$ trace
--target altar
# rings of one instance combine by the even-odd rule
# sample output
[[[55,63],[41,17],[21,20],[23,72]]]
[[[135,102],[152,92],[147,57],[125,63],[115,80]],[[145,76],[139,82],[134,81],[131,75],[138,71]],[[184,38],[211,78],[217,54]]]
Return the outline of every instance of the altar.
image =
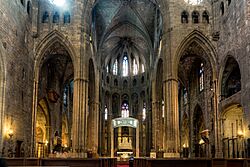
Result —
[[[113,129],[111,131],[111,157],[114,157],[114,140],[118,140],[117,141],[117,149],[116,153],[118,160],[124,161],[126,160],[127,161],[130,157],[136,155],[134,156],[139,157],[139,127],[138,120],[134,118],[128,117],[124,118],[117,118],[112,120],[112,125]],[[114,137],[114,132],[115,128],[119,128],[121,127],[127,127],[132,128],[136,130],[135,135],[136,136],[130,135],[122,136],[117,136],[116,139]],[[132,147],[134,146],[135,148]],[[133,151],[136,150],[135,152]],[[133,139],[134,137],[134,141]]]

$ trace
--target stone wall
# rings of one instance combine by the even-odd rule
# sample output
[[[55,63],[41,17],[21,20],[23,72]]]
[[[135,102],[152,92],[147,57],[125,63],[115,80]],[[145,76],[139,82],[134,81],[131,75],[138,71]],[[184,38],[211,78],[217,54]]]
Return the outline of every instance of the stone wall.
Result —
[[[3,47],[3,52],[2,59],[5,66],[3,67],[4,71],[1,71],[1,75],[6,75],[5,85],[4,86],[5,90],[4,101],[4,117],[3,128],[5,131],[3,134],[5,151],[4,149],[5,156],[7,153],[9,137],[7,134],[8,129],[12,128],[14,134],[13,136],[14,142],[17,140],[23,141],[25,148],[25,153],[28,157],[31,143],[31,130],[32,126],[31,122],[32,118],[33,78],[33,62],[34,58],[33,47],[33,41],[31,29],[31,15],[28,15],[27,10],[27,3],[22,4],[19,0],[12,1],[0,0],[0,15],[1,19],[0,26],[0,42]]]

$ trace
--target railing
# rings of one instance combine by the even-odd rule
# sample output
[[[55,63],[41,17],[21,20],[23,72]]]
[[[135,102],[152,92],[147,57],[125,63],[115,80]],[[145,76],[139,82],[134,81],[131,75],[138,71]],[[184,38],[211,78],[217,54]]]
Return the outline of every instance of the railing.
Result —
[[[22,158],[6,158],[8,159],[4,159],[8,167],[23,166],[40,166],[38,167],[45,166],[56,166],[75,167],[82,167],[80,166],[87,167],[115,167],[117,166],[117,162],[116,158],[86,158],[82,159],[74,158],[48,158],[44,159],[34,158],[26,158],[28,159]]]
[[[250,159],[221,159],[217,158],[213,159],[207,159],[197,158],[183,159],[179,158],[173,159],[166,159],[162,158],[162,159],[139,158],[135,158],[133,163],[133,167],[246,167],[250,166]],[[87,167],[116,167],[117,165],[117,160],[114,158],[95,158],[97,159],[91,158],[80,159],[68,158],[65,159],[61,158],[50,158],[46,159],[30,158],[6,158],[8,159],[3,159],[5,160],[8,167],[23,166],[53,166],[82,167],[80,166]]]
[[[250,159],[217,159],[219,158],[213,159],[201,159],[203,158],[182,159],[178,158],[178,159],[159,159],[139,158],[135,158],[133,165],[133,167],[246,167],[250,166]]]

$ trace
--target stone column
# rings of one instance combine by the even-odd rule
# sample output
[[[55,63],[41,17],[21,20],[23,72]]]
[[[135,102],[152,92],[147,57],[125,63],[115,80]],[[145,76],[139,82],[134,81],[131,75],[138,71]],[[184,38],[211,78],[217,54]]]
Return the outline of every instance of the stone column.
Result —
[[[164,96],[165,108],[164,113],[165,111],[164,124],[164,129],[165,133],[164,138],[164,148],[165,154],[164,152],[164,157],[179,157],[180,142],[179,139],[179,122],[178,103],[178,80],[175,78],[167,78],[169,79],[165,80],[163,84],[164,88]]]
[[[72,147],[76,157],[86,157],[86,156],[83,151],[86,151],[87,127],[87,115],[88,88],[88,82],[86,79],[80,78],[75,78],[74,81],[74,98],[73,107],[73,111],[72,130],[73,128],[72,135]]]
[[[157,123],[157,106],[156,97],[155,84],[156,84],[154,80],[152,83],[152,100],[153,98],[152,105],[152,149],[156,149],[156,139]]]
[[[222,145],[223,145],[222,138],[222,133],[224,133],[220,130],[224,130],[219,127],[222,127],[221,124],[219,117],[218,108],[218,103],[219,105],[218,99],[219,93],[217,87],[218,83],[217,80],[214,80],[213,83],[213,93],[214,107],[213,105],[214,109],[214,127],[215,135],[214,133],[215,139],[215,157],[218,158],[223,158],[223,154]]]
[[[110,134],[111,142],[111,158],[115,157],[114,156],[114,130],[115,129],[111,128],[111,136]]]
[[[108,120],[107,129],[107,138],[108,142],[107,147],[107,151],[108,155],[112,156],[111,155],[111,141],[113,140],[111,136],[111,132],[112,134],[114,129],[112,127],[112,114],[110,108],[108,111],[108,118],[107,122]]]
[[[89,131],[88,132],[88,149],[91,149],[93,154],[96,154],[98,149],[98,137],[99,127],[98,129],[99,123],[99,103],[97,102],[92,102],[90,105],[89,109],[90,109],[88,117],[89,117],[88,121],[88,126],[87,126]]]
[[[144,134],[143,129],[142,123],[143,124],[142,116],[143,112],[142,114],[143,108],[143,99],[139,98],[138,107],[138,116],[137,114],[138,123],[139,127],[138,125],[139,131],[139,138],[138,138],[140,142],[138,143],[140,143],[139,147],[141,155],[142,153],[143,155],[143,148],[145,148],[145,146],[143,146],[143,132]],[[137,141],[137,137],[136,135],[136,139]]]
[[[139,148],[139,139],[140,131],[139,133],[140,129],[139,130],[140,126],[138,123],[138,127],[136,129],[136,157],[139,158],[140,149]]]
[[[33,96],[33,102],[32,106],[33,104],[32,119],[32,127],[31,142],[30,156],[33,157],[35,156],[36,148],[36,119],[37,107],[38,101],[37,103],[38,98],[37,100],[38,96],[38,82],[35,78],[33,85],[34,83]]]

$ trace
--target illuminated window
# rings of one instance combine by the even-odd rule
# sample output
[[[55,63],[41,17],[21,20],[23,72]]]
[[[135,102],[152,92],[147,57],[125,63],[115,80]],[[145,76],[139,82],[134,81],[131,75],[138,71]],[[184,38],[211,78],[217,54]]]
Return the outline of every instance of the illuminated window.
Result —
[[[142,73],[146,72],[145,71],[144,65],[142,63]]]
[[[146,118],[146,104],[145,101],[143,105],[142,116],[142,117],[143,122]]]
[[[106,105],[105,108],[104,113],[105,111],[104,115],[104,119],[107,120],[108,118],[108,110]]]
[[[204,88],[204,64],[202,63],[200,64],[199,75],[199,89],[201,92]]]
[[[110,67],[106,66],[106,72],[109,73],[109,68]]]
[[[124,118],[128,118],[129,117],[129,113],[128,104],[126,103],[125,102],[122,106],[121,117]]]
[[[68,101],[67,103],[68,96],[67,98],[68,94],[68,87],[67,85],[64,89],[63,99],[64,107],[68,107],[67,106]]]
[[[188,3],[192,5],[196,5],[200,4],[203,0],[185,0],[186,3]]]
[[[128,59],[126,51],[125,54],[123,58],[123,62],[122,66],[123,68],[122,73],[123,71],[123,76],[128,76]]]
[[[114,65],[113,66],[113,75],[117,75],[118,73],[118,62],[116,58]]]
[[[135,59],[133,59],[133,75],[137,75],[138,73],[138,67]]]

